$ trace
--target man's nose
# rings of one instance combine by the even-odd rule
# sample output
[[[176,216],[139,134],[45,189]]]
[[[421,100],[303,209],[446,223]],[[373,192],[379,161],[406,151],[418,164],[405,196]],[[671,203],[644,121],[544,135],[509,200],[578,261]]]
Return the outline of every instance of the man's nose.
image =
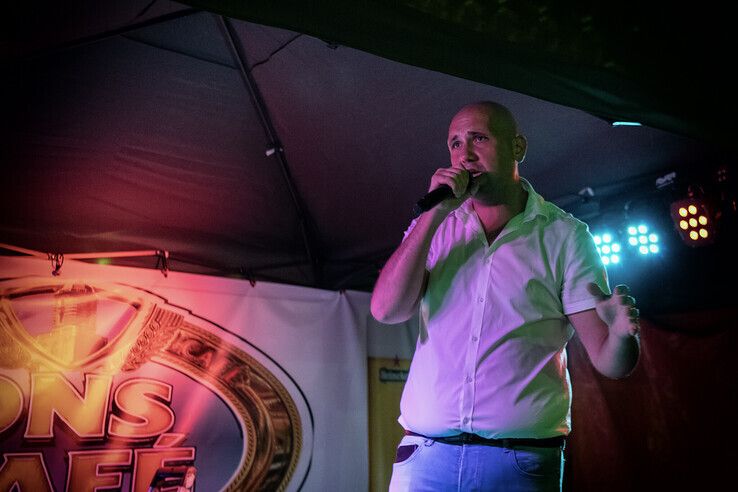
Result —
[[[463,162],[472,162],[477,160],[478,158],[477,154],[476,154],[473,146],[471,145],[467,145],[466,144],[463,158]]]

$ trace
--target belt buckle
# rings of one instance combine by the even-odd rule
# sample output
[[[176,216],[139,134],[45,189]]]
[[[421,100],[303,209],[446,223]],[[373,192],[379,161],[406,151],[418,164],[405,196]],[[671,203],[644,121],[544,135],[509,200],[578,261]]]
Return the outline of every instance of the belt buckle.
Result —
[[[465,432],[461,434],[461,442],[464,444],[477,444],[481,442],[481,437],[475,434]]]

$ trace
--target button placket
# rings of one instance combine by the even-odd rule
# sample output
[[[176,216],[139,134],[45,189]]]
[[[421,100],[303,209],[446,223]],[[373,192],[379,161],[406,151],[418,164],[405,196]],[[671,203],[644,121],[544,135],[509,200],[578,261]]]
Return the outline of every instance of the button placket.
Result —
[[[488,274],[484,266],[489,264],[484,260],[489,251],[489,245],[480,223],[476,219],[472,225],[476,230],[477,238],[484,247],[476,251],[477,257],[471,260],[482,263],[482,267],[476,273],[476,296],[471,298],[478,302],[473,302],[472,316],[469,336],[472,342],[468,346],[465,356],[459,411],[462,432],[474,432],[471,423],[474,412],[475,398],[476,361],[479,348],[479,338],[486,300],[485,292],[487,284],[486,278]]]
[[[470,336],[471,341],[466,352],[464,384],[463,385],[462,394],[463,402],[461,406],[462,430],[466,432],[473,432],[473,427],[471,423],[475,405],[475,396],[476,366],[479,350],[480,336],[486,302],[486,292],[488,285],[489,267],[484,267],[485,260],[484,256],[476,261],[483,262],[483,267],[477,272],[476,285],[476,302],[474,304]]]

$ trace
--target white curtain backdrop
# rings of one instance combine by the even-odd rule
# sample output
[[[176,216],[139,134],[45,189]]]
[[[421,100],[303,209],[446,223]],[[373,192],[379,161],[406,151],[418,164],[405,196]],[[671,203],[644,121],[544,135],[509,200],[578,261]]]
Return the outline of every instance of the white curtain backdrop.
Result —
[[[50,261],[23,257],[0,257],[0,275],[5,286],[21,283],[17,278],[37,276],[52,282],[65,279],[74,279],[91,284],[123,284],[164,299],[166,305],[181,312],[190,312],[194,320],[207,320],[197,325],[207,327],[225,343],[237,346],[252,355],[276,376],[290,392],[300,414],[303,431],[301,456],[287,490],[323,491],[368,489],[367,368],[367,323],[369,316],[369,294],[356,292],[342,293],[259,282],[253,286],[247,281],[170,272],[166,279],[160,271],[99,265],[75,261],[64,262],[60,277],[52,277]],[[16,451],[7,433],[0,435],[3,453]],[[217,446],[207,450],[201,442],[196,455],[218,454]],[[51,477],[55,487],[63,489],[64,475]],[[203,424],[218,426],[202,414]],[[199,470],[198,482],[205,479],[206,470]],[[401,358],[407,350],[398,348]],[[0,376],[9,372],[0,367]]]

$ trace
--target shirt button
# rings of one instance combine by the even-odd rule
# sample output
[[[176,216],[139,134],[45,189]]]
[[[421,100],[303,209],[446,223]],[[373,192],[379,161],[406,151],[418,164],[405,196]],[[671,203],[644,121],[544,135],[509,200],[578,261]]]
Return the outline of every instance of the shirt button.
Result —
[[[469,422],[469,418],[468,417],[464,417],[463,419],[463,423],[465,424]]]
[[[472,382],[472,378],[471,376],[467,376],[466,381],[468,383]]]
[[[478,339],[478,338],[476,335],[472,337],[472,341],[476,342]]]
[[[479,297],[478,300],[478,302],[483,303],[484,301],[485,300],[481,297]]]

